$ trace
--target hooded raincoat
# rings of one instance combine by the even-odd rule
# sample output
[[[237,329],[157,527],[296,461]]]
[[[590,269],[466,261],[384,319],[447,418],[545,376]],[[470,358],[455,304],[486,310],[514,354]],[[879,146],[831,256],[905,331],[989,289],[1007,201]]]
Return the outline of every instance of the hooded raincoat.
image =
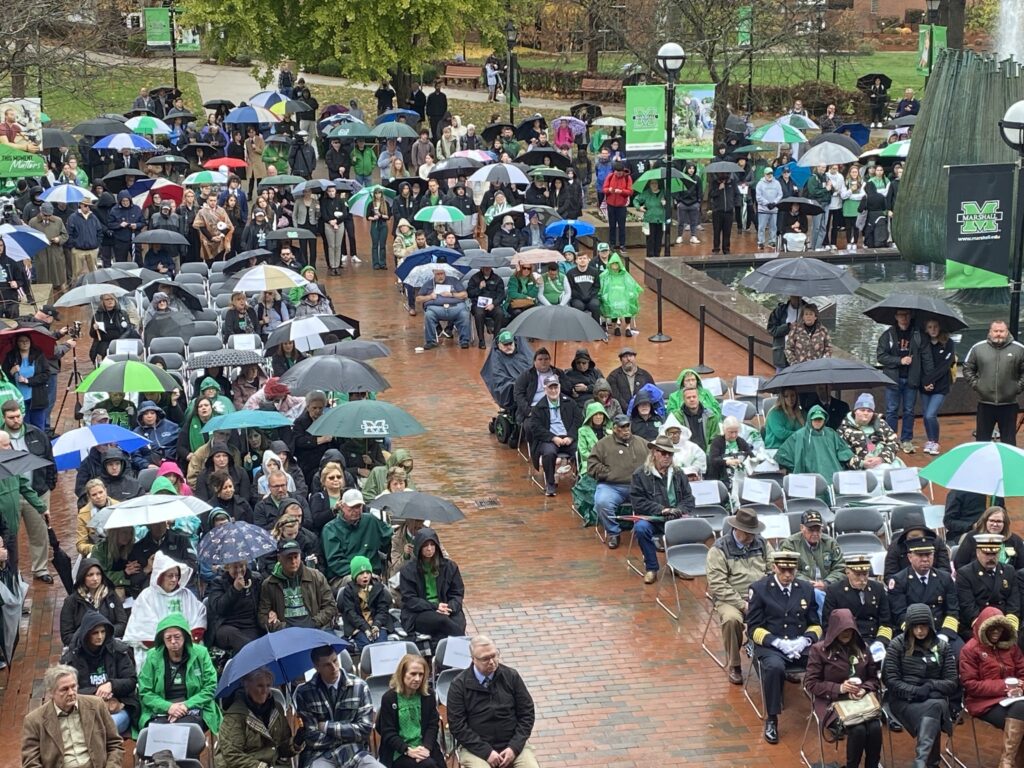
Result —
[[[694,471],[702,477],[707,473],[707,454],[697,445],[690,440],[692,434],[689,428],[680,422],[674,413],[669,413],[661,427],[659,434],[667,434],[669,429],[681,429],[680,441],[676,445],[677,451],[673,455],[673,463],[675,467],[689,474]]]
[[[675,414],[680,421],[684,421],[683,414],[683,382],[687,375],[691,374],[696,377],[699,401],[709,416],[706,431],[709,443],[711,438],[718,434],[722,416],[721,405],[710,391],[702,385],[702,381],[700,375],[692,369],[683,369],[677,378],[677,390],[670,394],[666,405],[669,412]]]
[[[413,455],[405,448],[396,448],[388,458],[385,465],[372,468],[362,487],[362,492],[365,499],[372,500],[378,497],[387,490],[387,474],[388,470],[407,461],[413,461]],[[406,471],[406,486],[408,490],[416,490],[415,485],[411,477],[411,471]]]
[[[962,649],[959,664],[960,676],[964,691],[964,705],[972,717],[980,717],[997,705],[1006,695],[1005,679],[1009,677],[1024,678],[1024,654],[1018,646],[1016,629],[1011,621],[997,607],[989,606],[982,610],[973,623],[973,636]],[[995,628],[1001,629],[1002,634],[997,642],[992,642],[987,635]]]
[[[846,469],[854,455],[852,450],[840,437],[836,431],[826,426],[816,430],[812,425],[816,416],[827,420],[827,413],[819,406],[813,406],[808,414],[807,423],[789,437],[778,450],[775,457],[776,462],[791,473],[816,473],[830,479],[834,473]]]
[[[639,311],[639,296],[644,290],[629,273],[620,255],[616,251],[608,259],[607,268],[601,275],[599,290],[601,313],[605,318],[633,318],[637,316]],[[618,270],[614,269],[612,265],[618,265]]]
[[[113,583],[106,574],[98,561],[89,557],[84,557],[80,563],[73,591],[67,597],[62,605],[60,617],[60,631],[62,644],[70,646],[76,630],[81,626],[83,617],[90,611],[97,612],[110,623],[110,637],[121,637],[125,632],[128,616],[116,591]],[[101,585],[95,590],[90,592],[85,585],[85,577],[93,567],[99,568],[102,574]]]
[[[400,571],[399,589],[402,597],[402,608],[401,615],[402,625],[408,629],[416,629],[419,614],[436,613],[439,603],[446,603],[451,611],[449,619],[465,628],[463,605],[465,590],[460,571],[456,563],[445,556],[437,535],[431,528],[423,527],[416,533],[413,546],[415,555]],[[422,548],[430,540],[437,546],[437,569],[434,574],[424,569],[420,556]]]
[[[128,713],[132,723],[138,722],[140,706],[137,691],[137,677],[136,666],[129,646],[115,637],[115,627],[106,616],[92,609],[83,615],[60,661],[75,668],[78,673],[79,694],[94,695],[100,685],[110,682],[112,696],[120,702]],[[96,627],[103,625],[108,630],[103,645],[94,652],[86,642],[86,638]]]

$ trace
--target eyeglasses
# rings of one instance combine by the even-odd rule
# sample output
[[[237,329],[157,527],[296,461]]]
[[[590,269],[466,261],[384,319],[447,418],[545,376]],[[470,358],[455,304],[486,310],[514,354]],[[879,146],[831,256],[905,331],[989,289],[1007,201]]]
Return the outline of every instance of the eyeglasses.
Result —
[[[474,657],[474,660],[483,664],[491,663],[497,661],[500,655],[497,651],[493,653],[485,656],[478,656]]]
[[[280,484],[270,484],[269,486],[270,488],[279,489],[285,488],[287,487],[287,483],[284,483]]]
[[[333,474],[335,475],[328,475],[326,479],[331,480],[337,480],[342,479],[342,475]]]

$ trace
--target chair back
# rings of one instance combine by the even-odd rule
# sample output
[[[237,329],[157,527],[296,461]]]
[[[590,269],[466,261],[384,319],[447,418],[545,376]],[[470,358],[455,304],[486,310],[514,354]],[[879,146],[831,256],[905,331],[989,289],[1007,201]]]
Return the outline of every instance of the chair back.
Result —
[[[208,336],[201,336],[193,337],[189,342],[189,354],[192,355],[203,352],[209,352],[223,350],[223,343],[219,336],[210,335]]]
[[[886,528],[886,520],[884,515],[877,507],[845,507],[836,510],[833,529],[837,536],[844,533],[869,533],[874,534],[883,533]]]
[[[672,546],[687,544],[703,544],[714,537],[714,530],[706,519],[690,517],[666,521],[664,531],[665,545],[666,549]]]
[[[216,321],[208,320],[195,320],[193,326],[193,332],[194,336],[214,336],[218,334],[219,330]]]

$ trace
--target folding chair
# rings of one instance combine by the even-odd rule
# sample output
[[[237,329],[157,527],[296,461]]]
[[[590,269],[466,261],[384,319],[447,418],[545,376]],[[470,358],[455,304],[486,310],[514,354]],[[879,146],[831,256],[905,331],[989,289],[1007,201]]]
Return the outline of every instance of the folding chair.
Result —
[[[483,250],[478,240],[471,237],[467,237],[463,238],[458,238],[464,254],[473,249]]]
[[[257,334],[232,334],[227,341],[227,349],[251,349],[255,351],[262,351],[264,346],[262,338]]]
[[[928,488],[928,494],[921,492],[893,492],[893,472],[908,472],[917,475],[917,467],[886,470],[883,473],[883,489],[889,498],[913,504],[927,505],[932,503],[934,497],[931,483],[918,475],[918,479],[921,490]]]
[[[677,576],[689,577],[706,576],[708,546],[706,542],[714,537],[714,531],[706,520],[694,518],[684,518],[667,521],[665,525],[665,553],[666,567],[661,571],[658,587],[655,596],[657,604],[678,622],[681,612],[681,604]],[[671,578],[675,594],[676,608],[675,614],[660,598],[660,594],[666,574]]]
[[[223,343],[219,336],[210,335],[208,336],[196,336],[189,340],[188,347],[188,351],[190,355],[205,352],[219,351],[224,347]]]
[[[701,379],[702,386],[710,392],[715,398],[720,400],[725,397],[727,391],[724,380],[719,377],[709,377]]]
[[[671,394],[678,391],[679,387],[676,380],[669,380],[667,381],[655,382],[655,386],[662,391],[666,399]]]
[[[174,282],[178,284],[188,286],[194,294],[198,291],[206,293],[207,280],[206,276],[201,274],[182,271],[174,277]]]
[[[575,454],[568,451],[559,450],[556,457],[556,462],[561,459],[563,467],[568,466],[569,470],[560,472],[556,469],[555,478],[556,487],[563,476],[568,477],[574,485],[576,479],[575,460]],[[528,443],[527,450],[529,458],[528,463],[528,479],[541,490],[545,490],[544,476],[542,468],[535,467],[532,457],[532,449]]]
[[[382,696],[388,690],[390,678],[397,666],[397,659],[394,660],[394,664],[383,668],[374,668],[372,661],[372,648],[384,646],[401,645],[405,647],[405,653],[417,655],[422,655],[415,642],[407,641],[393,641],[393,642],[373,644],[365,646],[362,650],[359,662],[359,673],[365,680],[369,688],[375,712],[379,712]]]
[[[758,514],[776,514],[786,509],[785,505],[786,499],[781,486],[776,480],[750,477],[737,479],[735,489],[736,502],[735,506],[741,506],[754,511]],[[750,495],[751,481],[769,483],[769,503],[750,501]],[[747,494],[743,493],[746,488]]]
[[[834,515],[830,506],[820,498],[823,494],[831,500],[831,489],[823,476],[815,473],[801,473],[794,475],[786,475],[783,479],[782,485],[785,498],[786,509],[790,512],[803,512],[809,510],[821,512],[824,525],[830,528]],[[814,498],[802,497],[794,497],[791,492],[791,488],[799,483],[793,478],[813,478],[814,484]]]
[[[215,336],[219,334],[219,329],[215,321],[203,320],[195,320],[193,324],[193,333],[195,337],[204,336]]]
[[[489,252],[493,255],[500,258],[505,258],[511,260],[515,256],[516,252],[515,248],[505,247],[497,247],[499,248],[494,248]]]
[[[716,601],[708,592],[704,595],[709,602],[709,607],[708,618],[701,637],[701,646],[705,653],[722,669],[726,669],[726,662],[722,659],[711,649],[707,643],[707,637],[715,617],[715,611]]]
[[[764,399],[761,393],[761,388],[766,380],[763,376],[747,376],[739,375],[734,378],[731,385],[732,399],[753,404],[756,416],[760,417],[763,426],[765,415],[763,407]]]
[[[756,654],[751,650],[750,654],[751,662],[744,677],[742,688],[742,692],[744,697],[752,707],[757,717],[762,720],[765,718],[766,706],[766,699],[763,686],[762,679],[761,663]],[[749,690],[749,684],[751,677],[757,675],[758,690],[760,694],[760,708],[751,696]]]
[[[231,305],[231,292],[224,292],[213,295],[213,306],[218,309],[228,309]]]
[[[154,357],[160,357],[165,363],[167,372],[173,375],[178,374],[179,379],[184,367],[184,356],[176,352],[165,352],[161,353],[151,353],[147,359],[152,364]]]
[[[190,263],[182,264],[180,270],[180,274],[194,274],[202,276],[204,278],[208,278],[211,270],[204,262],[194,262]]]
[[[209,277],[217,274],[223,274],[226,263],[221,261],[219,262],[214,262],[209,265]],[[182,265],[184,270],[184,265]]]
[[[837,472],[833,474],[832,482],[833,492],[832,497],[834,507],[841,507],[853,501],[863,501],[876,494],[878,487],[878,480],[875,474],[871,472],[861,470],[853,471]],[[844,486],[848,488],[854,485],[864,490],[855,492],[843,491]]]
[[[175,353],[184,356],[186,347],[184,339],[180,337],[159,337],[154,339],[150,342],[149,349],[149,355],[157,354],[161,355],[165,353]]]
[[[216,309],[205,307],[197,312],[193,312],[193,317],[195,321],[211,321],[215,323],[219,323],[219,315]]]
[[[822,723],[813,706],[814,699],[810,692],[803,688],[801,688],[810,701],[811,706],[807,719],[807,723],[799,749],[800,757],[806,768],[817,768],[828,765],[842,765],[845,761],[845,755],[840,759],[838,752],[839,746],[846,737],[845,736],[833,742],[837,755],[837,760],[831,761],[826,761],[824,750],[825,744]],[[820,762],[812,762],[810,758],[806,753],[805,748],[812,723],[815,725],[819,750]],[[889,755],[893,755],[891,731],[888,724],[884,709],[881,715],[881,726],[884,732],[889,732]],[[885,743],[883,739],[882,748],[882,753],[879,765],[884,764]]]
[[[923,508],[919,505],[907,505],[890,508],[888,516],[888,526],[887,535],[890,542],[894,540],[903,531],[907,528],[908,522],[908,517],[912,517],[916,520],[920,520],[923,516]]]
[[[439,703],[446,706],[448,691],[455,678],[472,663],[469,648],[469,637],[461,636],[455,636],[440,639],[433,659],[434,687]]]
[[[202,768],[201,756],[207,745],[206,735],[198,724],[190,723],[186,724],[167,724],[173,727],[188,729],[186,752],[186,758],[176,760],[176,764],[182,768]],[[136,741],[135,754],[135,765],[142,765],[148,756],[147,747],[149,728],[142,728]]]
[[[837,509],[833,525],[836,540],[845,555],[858,554],[871,555],[878,552],[885,552],[886,546],[878,539],[879,534],[886,536],[886,518],[879,509],[871,507],[850,507]]]

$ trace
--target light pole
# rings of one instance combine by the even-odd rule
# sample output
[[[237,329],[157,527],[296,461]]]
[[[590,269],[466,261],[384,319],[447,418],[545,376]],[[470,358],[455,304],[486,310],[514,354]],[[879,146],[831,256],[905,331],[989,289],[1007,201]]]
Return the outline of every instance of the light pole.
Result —
[[[518,79],[515,72],[516,61],[514,50],[518,40],[518,30],[512,21],[508,20],[504,28],[505,37],[508,51],[507,58],[506,87],[506,96],[509,107],[509,122],[514,125],[514,112],[515,102],[518,96]]]
[[[927,12],[927,19],[929,27],[928,38],[927,72],[925,78],[925,89],[927,86],[934,60],[934,26],[937,21],[939,6],[941,0],[925,0]]]
[[[1022,273],[1024,269],[1024,101],[1018,101],[1010,106],[999,123],[1001,139],[1018,154],[1016,165],[1017,180],[1016,199],[1016,240],[1012,260],[1009,329],[1015,339],[1019,334]]]

